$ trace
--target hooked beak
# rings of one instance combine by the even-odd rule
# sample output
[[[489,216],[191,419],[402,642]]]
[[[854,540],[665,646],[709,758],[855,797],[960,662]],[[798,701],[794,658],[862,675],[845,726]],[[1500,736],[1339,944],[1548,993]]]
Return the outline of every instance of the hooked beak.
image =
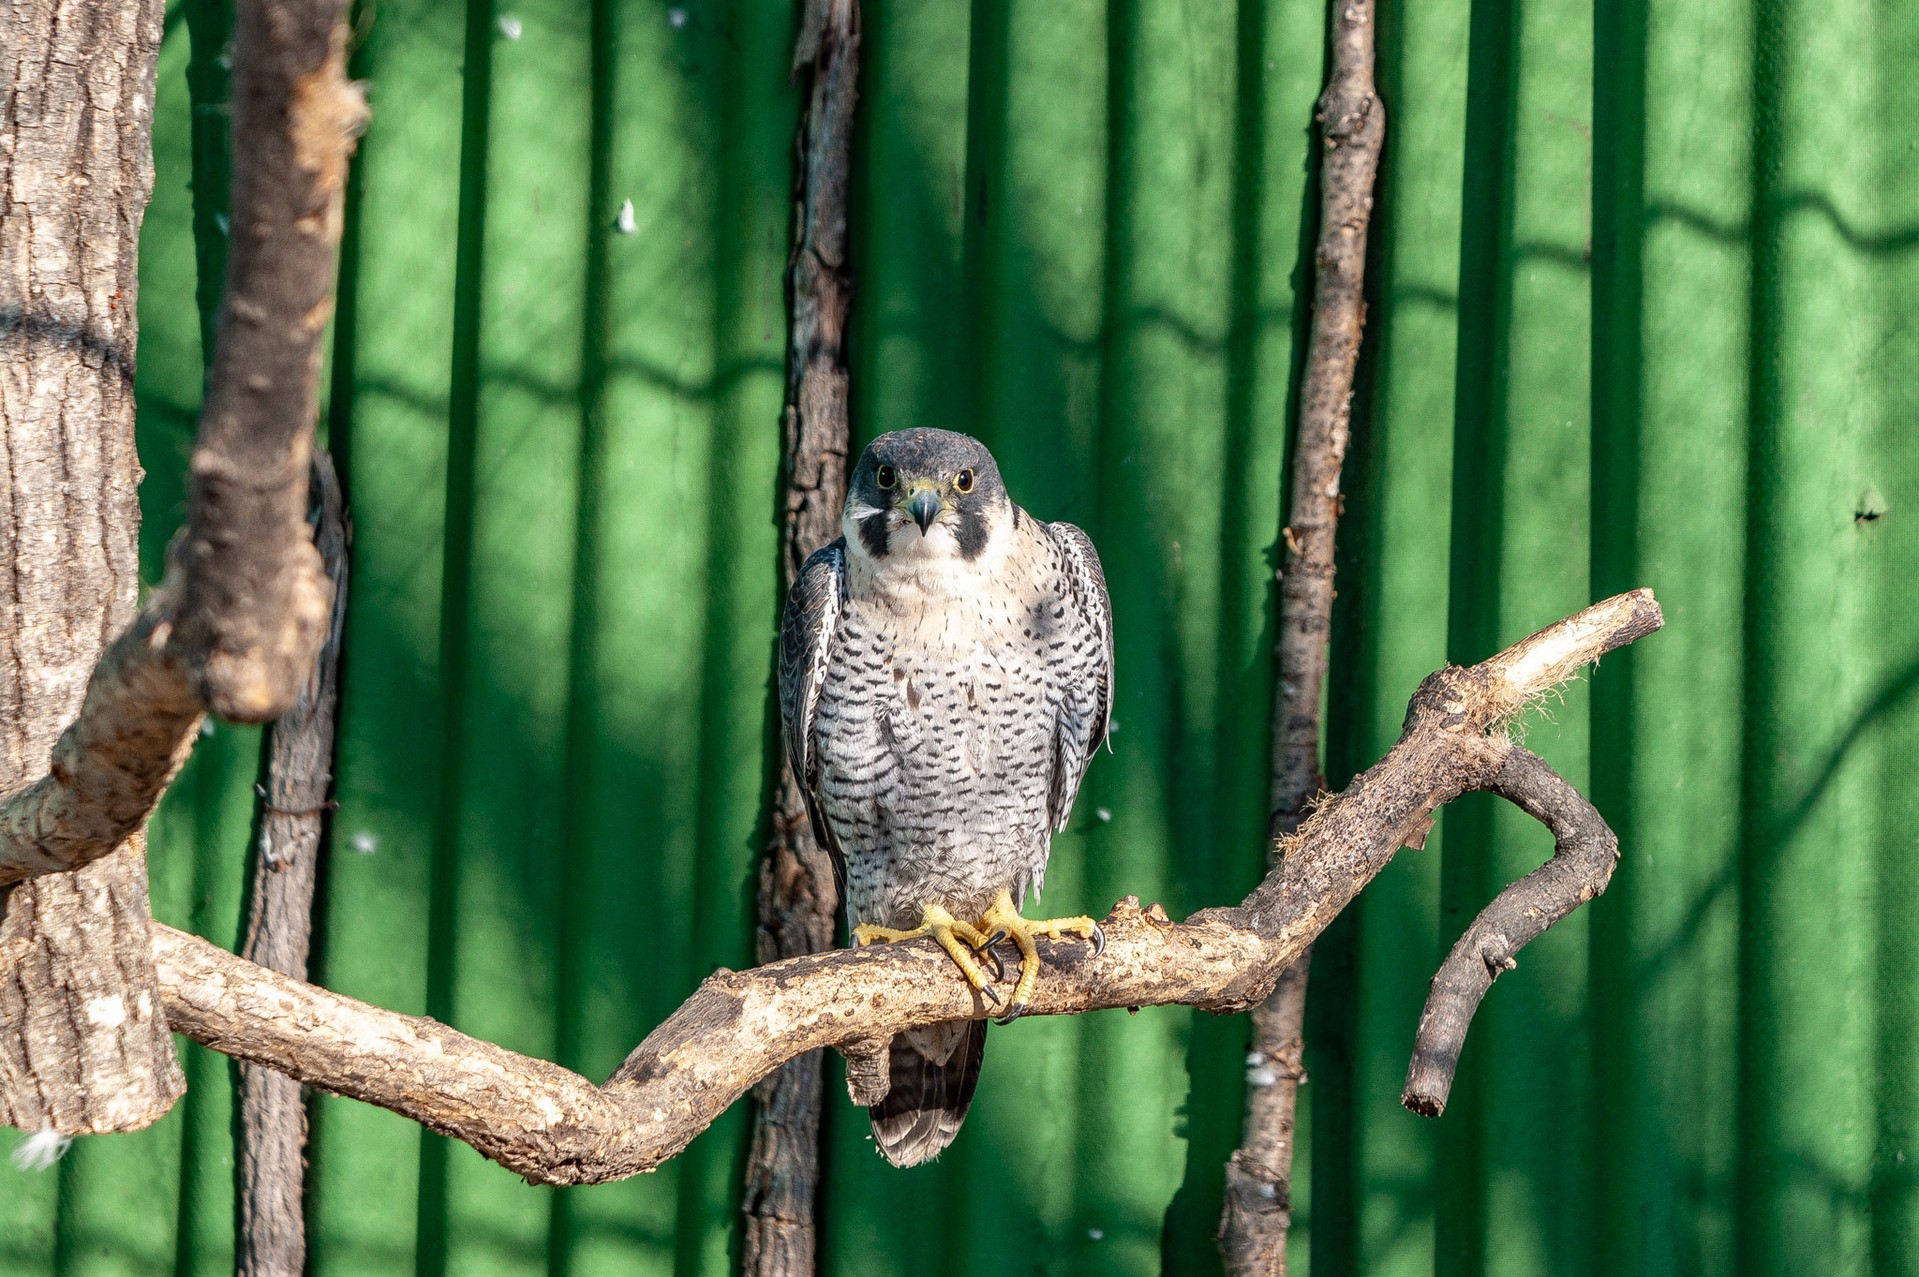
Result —
[[[923,536],[927,534],[932,524],[941,514],[942,504],[937,494],[929,488],[922,488],[912,496],[905,508],[918,524]]]

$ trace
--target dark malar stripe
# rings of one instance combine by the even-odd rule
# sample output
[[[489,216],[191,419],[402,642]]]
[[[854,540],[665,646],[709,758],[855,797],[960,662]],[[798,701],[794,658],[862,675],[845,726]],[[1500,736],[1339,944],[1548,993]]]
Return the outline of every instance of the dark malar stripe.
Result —
[[[960,506],[956,511],[954,535],[962,557],[968,561],[976,560],[985,548],[988,532],[988,526],[984,513],[968,504]]]
[[[889,539],[887,529],[887,516],[885,512],[878,512],[861,519],[858,526],[859,536],[869,553],[876,558],[886,557],[890,551]]]

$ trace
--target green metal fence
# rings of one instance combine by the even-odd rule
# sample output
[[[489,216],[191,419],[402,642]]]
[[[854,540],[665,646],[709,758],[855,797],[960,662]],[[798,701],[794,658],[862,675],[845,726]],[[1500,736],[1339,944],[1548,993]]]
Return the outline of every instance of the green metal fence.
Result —
[[[1445,659],[1473,659],[1607,592],[1653,585],[1670,623],[1530,722],[1528,741],[1595,797],[1625,846],[1612,891],[1538,942],[1486,1001],[1447,1117],[1427,1123],[1395,1104],[1419,1005],[1438,955],[1497,886],[1546,854],[1544,833],[1486,799],[1457,803],[1425,852],[1403,854],[1322,942],[1315,965],[1294,1270],[1327,1274],[1919,1274],[1919,258],[1919,12],[1881,0],[1460,0],[1382,5],[1379,81],[1390,111],[1342,547],[1329,760],[1341,781],[1389,745],[1416,680]],[[316,979],[601,1076],[713,966],[746,963],[775,616],[774,514],[792,126],[791,6],[766,0],[384,0],[362,6],[356,64],[377,109],[353,186],[327,418],[357,526],[337,812]],[[1311,271],[1311,110],[1323,70],[1320,0],[867,3],[856,199],[856,428],[953,425],[985,438],[1026,506],[1093,531],[1114,593],[1120,656],[1116,732],[1056,850],[1047,901],[1070,912],[1134,892],[1178,912],[1238,896],[1259,873],[1278,491]],[[1153,1010],[1021,1023],[1001,1032],[961,1142],[933,1168],[894,1172],[869,1150],[862,1115],[831,1096],[824,1272],[1205,1272],[1241,1099],[1242,1023]],[[311,1260],[315,1273],[725,1273],[746,1124],[736,1111],[656,1175],[599,1189],[541,1190],[383,1111],[322,1098],[312,1147]],[[0,1171],[0,1268],[9,1274],[216,1273],[232,1265],[229,1065],[189,1045],[189,1098],[148,1133],[80,1142],[53,1172]],[[180,512],[184,453],[200,391],[202,273],[220,260],[221,7],[199,0],[170,14],[154,128],[159,180],[143,243],[140,381],[149,570]],[[217,727],[155,822],[155,911],[220,942],[236,943],[258,733]]]

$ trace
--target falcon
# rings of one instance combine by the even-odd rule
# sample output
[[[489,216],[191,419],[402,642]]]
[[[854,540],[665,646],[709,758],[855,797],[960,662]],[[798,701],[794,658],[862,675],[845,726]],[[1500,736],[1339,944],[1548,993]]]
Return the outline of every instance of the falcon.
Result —
[[[1036,520],[1010,499],[991,453],[974,438],[945,430],[913,429],[882,435],[865,450],[850,478],[840,538],[808,558],[789,596],[781,633],[779,687],[786,746],[817,836],[834,861],[855,945],[933,938],[1006,1023],[1028,1010],[1041,968],[1035,939],[1081,937],[1101,951],[1105,938],[1089,916],[1030,921],[1020,911],[1042,888],[1052,835],[1065,827],[1090,758],[1108,735],[1114,654],[1109,601],[1095,548],[1079,527]],[[868,1113],[880,1152],[898,1167],[920,1164],[950,1145],[970,1105],[981,1067],[986,1025],[963,1020],[908,1030],[890,1041],[890,1090]],[[980,961],[1009,938],[1021,954],[1017,981],[1004,1004]]]

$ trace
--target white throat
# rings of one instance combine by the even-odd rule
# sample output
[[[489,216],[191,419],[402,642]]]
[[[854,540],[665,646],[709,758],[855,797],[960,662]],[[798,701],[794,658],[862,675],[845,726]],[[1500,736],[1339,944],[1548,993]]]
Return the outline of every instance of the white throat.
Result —
[[[861,521],[875,512],[871,506],[849,506],[842,518],[842,530],[848,549],[848,593],[898,608],[937,608],[980,596],[980,592],[1001,578],[1014,540],[1010,502],[993,513],[983,550],[971,560],[965,557],[956,538],[951,514],[943,515],[924,531],[902,512],[891,512],[886,555],[873,554],[861,537]]]

